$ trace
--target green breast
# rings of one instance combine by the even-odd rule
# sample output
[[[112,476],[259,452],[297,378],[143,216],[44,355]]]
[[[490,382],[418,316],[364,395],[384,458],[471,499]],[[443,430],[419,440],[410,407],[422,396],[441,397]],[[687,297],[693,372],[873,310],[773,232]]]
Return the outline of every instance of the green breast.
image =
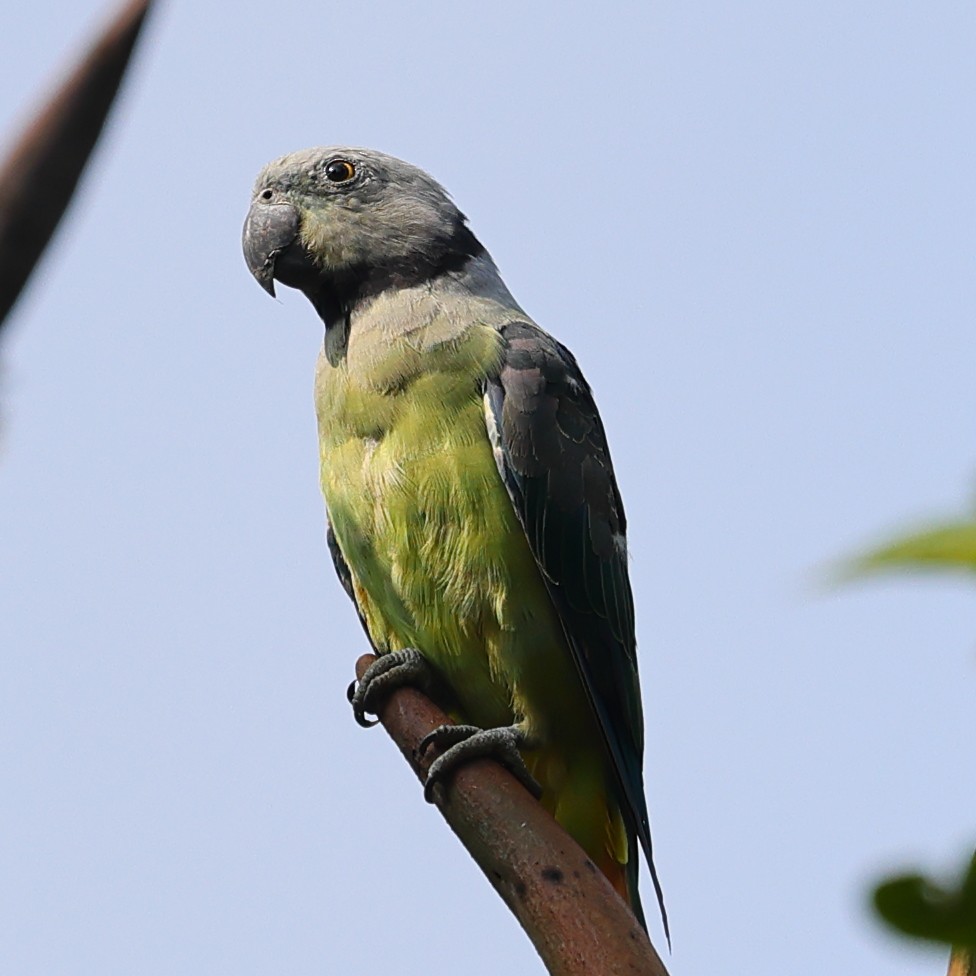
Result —
[[[361,604],[373,641],[382,649],[417,646],[457,691],[466,717],[481,724],[502,724],[511,720],[511,687],[506,675],[514,635],[526,626],[513,592],[547,602],[537,570],[496,467],[487,433],[482,391],[485,378],[496,366],[501,342],[495,329],[474,327],[461,336],[420,349],[404,340],[355,349],[336,367],[320,363],[316,392],[320,433],[322,485],[333,529],[356,581],[365,592]]]

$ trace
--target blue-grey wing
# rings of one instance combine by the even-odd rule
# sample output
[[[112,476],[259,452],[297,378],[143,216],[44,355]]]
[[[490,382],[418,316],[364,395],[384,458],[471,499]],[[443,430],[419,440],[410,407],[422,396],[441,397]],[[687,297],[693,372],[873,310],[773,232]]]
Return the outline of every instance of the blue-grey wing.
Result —
[[[638,837],[650,869],[666,932],[668,928],[661,887],[655,872],[643,779],[643,721],[637,664],[633,597],[628,573],[625,516],[612,465],[604,429],[590,389],[570,351],[532,323],[513,321],[500,330],[505,343],[500,369],[487,383],[485,394],[489,428],[499,470],[555,606],[590,703],[598,720],[615,773],[628,834]],[[636,881],[637,859],[633,857],[628,866]]]

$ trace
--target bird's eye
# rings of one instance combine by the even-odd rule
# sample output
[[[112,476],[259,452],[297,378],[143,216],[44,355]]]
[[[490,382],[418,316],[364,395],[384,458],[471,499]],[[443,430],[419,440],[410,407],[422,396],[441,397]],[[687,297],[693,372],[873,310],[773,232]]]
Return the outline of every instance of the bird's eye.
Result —
[[[273,191],[269,188],[265,188],[260,194],[260,199],[267,201],[271,200],[273,196]]]
[[[357,173],[352,163],[346,160],[334,160],[325,167],[325,175],[328,180],[333,183],[344,183],[353,179]]]

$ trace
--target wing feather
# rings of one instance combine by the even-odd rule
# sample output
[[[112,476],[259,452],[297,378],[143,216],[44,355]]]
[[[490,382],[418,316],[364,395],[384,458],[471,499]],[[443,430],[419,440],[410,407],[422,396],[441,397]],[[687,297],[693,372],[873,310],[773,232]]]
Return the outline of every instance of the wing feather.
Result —
[[[668,926],[661,888],[654,865],[642,770],[643,726],[637,665],[633,599],[628,572],[625,540],[626,522],[603,427],[590,390],[571,352],[532,323],[513,321],[500,329],[505,342],[502,364],[485,388],[486,418],[500,472],[558,614],[591,705],[597,717],[616,776],[629,835],[638,837],[648,862],[666,933]]]

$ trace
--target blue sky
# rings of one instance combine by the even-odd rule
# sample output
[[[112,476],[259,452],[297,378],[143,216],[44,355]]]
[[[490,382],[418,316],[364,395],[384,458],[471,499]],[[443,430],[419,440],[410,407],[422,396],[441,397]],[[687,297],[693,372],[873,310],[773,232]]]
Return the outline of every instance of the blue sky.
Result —
[[[877,874],[916,863],[949,869],[976,841],[976,792],[969,772],[976,680],[972,588],[959,581],[886,580],[830,591],[819,584],[825,566],[892,531],[972,507],[975,429],[974,330],[976,11],[970,3],[513,4],[170,3],[157,10],[84,186],[4,336],[0,393],[0,971],[12,974],[326,973],[542,973],[531,946],[434,811],[387,737],[355,726],[343,695],[365,641],[325,550],[310,381],[322,326],[298,293],[271,302],[246,274],[238,241],[253,179],[267,159],[314,144],[370,145],[424,166],[451,190],[524,308],[575,351],[601,405],[629,518],[648,738],[646,773],[656,848],[674,933],[671,973],[944,973],[945,960],[882,934],[862,907],[866,884]],[[101,3],[36,0],[4,10],[0,46],[0,132],[10,134],[105,12]]]

